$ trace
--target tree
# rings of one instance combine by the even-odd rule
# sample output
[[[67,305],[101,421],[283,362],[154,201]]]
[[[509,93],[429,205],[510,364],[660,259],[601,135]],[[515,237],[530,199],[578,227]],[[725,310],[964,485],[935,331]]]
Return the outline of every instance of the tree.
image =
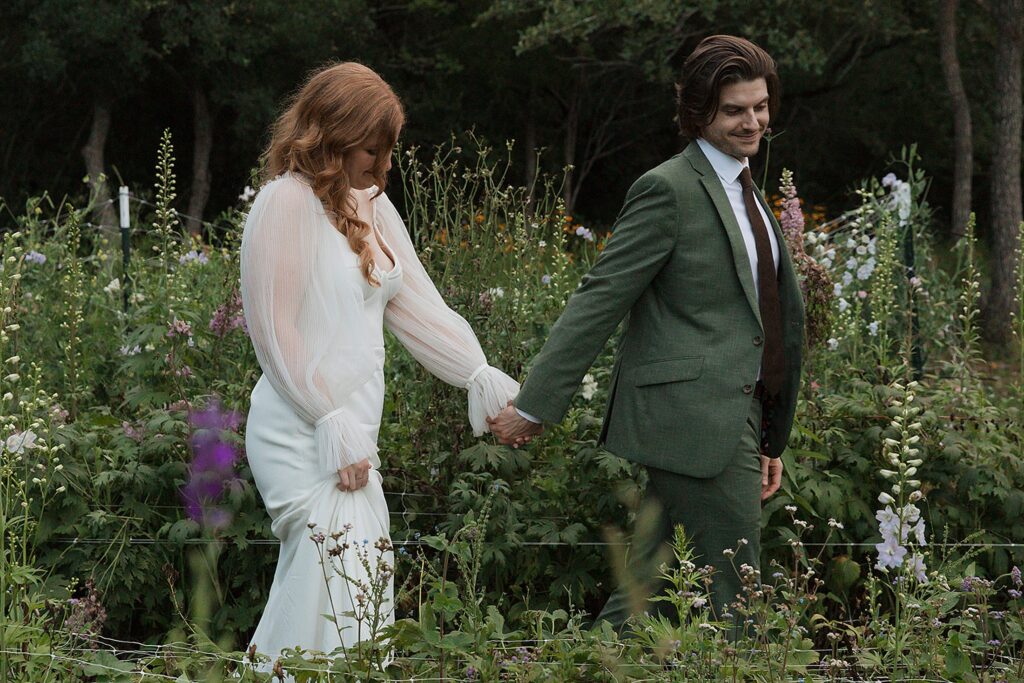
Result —
[[[30,3],[14,3],[5,10],[22,30],[12,60],[5,66],[24,75],[36,89],[46,82],[55,82],[72,97],[89,102],[88,138],[80,150],[90,189],[89,205],[96,208],[94,220],[107,229],[116,230],[118,226],[107,181],[105,151],[117,103],[134,92],[146,73],[146,61],[150,51],[142,32],[149,6],[141,0],[43,0]]]
[[[951,233],[956,240],[964,235],[971,210],[973,159],[973,148],[971,114],[969,103],[961,75],[960,61],[957,51],[957,18],[958,0],[940,0],[938,19],[940,57],[954,118],[954,185],[951,214]]]
[[[991,341],[1007,343],[1011,334],[1011,319],[1016,293],[1016,250],[1019,245],[1019,227],[1022,216],[1021,170],[1022,102],[1022,57],[1024,53],[1024,0],[991,0],[990,13],[998,31],[994,53],[995,130],[991,169],[991,212],[993,243],[992,280],[985,307],[985,334]]]
[[[228,112],[240,117],[242,107],[253,104],[253,93],[271,94],[261,100],[262,108],[258,115],[263,125],[273,115],[277,96],[296,87],[304,72],[340,53],[350,58],[356,55],[374,31],[364,0],[337,2],[321,0],[296,4],[281,3],[274,0],[252,0],[242,4],[229,0],[164,0],[158,9],[163,70],[192,105],[192,178],[184,224],[192,235],[199,235],[212,184],[211,161],[218,117]],[[259,135],[262,131],[249,130],[248,134]]]

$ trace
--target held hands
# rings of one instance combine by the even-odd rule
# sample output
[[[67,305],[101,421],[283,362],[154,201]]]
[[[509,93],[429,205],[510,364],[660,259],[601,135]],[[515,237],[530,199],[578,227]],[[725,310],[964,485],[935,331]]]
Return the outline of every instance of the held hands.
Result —
[[[762,489],[761,494],[761,501],[764,501],[777,491],[781,484],[781,477],[783,470],[783,464],[781,458],[771,458],[761,454]]]
[[[362,488],[368,484],[369,477],[369,473],[372,467],[368,459],[364,458],[362,461],[345,467],[337,471],[340,479],[339,483],[335,486],[341,491],[354,491]]]
[[[495,417],[487,417],[486,421],[491,431],[497,438],[501,444],[509,445],[515,448],[530,442],[532,438],[543,431],[543,425],[526,420],[518,413],[510,400],[505,408]]]

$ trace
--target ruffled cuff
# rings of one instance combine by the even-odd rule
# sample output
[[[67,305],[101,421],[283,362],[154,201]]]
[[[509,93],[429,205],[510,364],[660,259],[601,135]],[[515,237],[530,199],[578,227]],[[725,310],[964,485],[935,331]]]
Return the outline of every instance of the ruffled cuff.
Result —
[[[495,416],[507,406],[508,402],[519,393],[520,384],[500,370],[484,363],[472,373],[465,386],[468,392],[468,401],[469,419],[475,436],[480,436],[489,431],[485,418]]]
[[[375,469],[380,466],[376,444],[365,434],[364,430],[355,427],[344,409],[337,409],[325,415],[316,421],[314,435],[321,470],[325,473],[335,473],[342,468],[368,458]]]

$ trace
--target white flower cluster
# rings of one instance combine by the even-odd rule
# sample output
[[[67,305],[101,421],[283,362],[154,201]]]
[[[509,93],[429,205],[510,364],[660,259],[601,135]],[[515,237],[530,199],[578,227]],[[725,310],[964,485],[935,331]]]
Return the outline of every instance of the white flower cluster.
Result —
[[[890,405],[901,409],[889,425],[898,432],[898,438],[885,437],[883,444],[884,459],[887,467],[878,471],[883,478],[893,481],[889,490],[879,494],[878,501],[885,507],[875,512],[883,542],[875,545],[879,554],[876,568],[884,571],[903,568],[919,582],[927,583],[926,567],[923,555],[906,547],[913,541],[919,548],[927,545],[925,522],[916,503],[922,499],[921,481],[914,478],[923,462],[916,444],[920,441],[919,431],[922,425],[916,418],[921,409],[912,404],[918,383],[913,381],[904,386],[897,382],[892,385],[895,390],[903,393],[903,399],[893,399]]]
[[[581,395],[584,400],[588,401],[592,400],[597,388],[597,383],[592,374],[588,373],[584,376],[581,388]]]
[[[30,449],[35,447],[35,443],[37,439],[37,435],[30,429],[10,435],[6,440],[6,449],[10,452],[16,454],[23,454],[26,449]]]
[[[909,221],[912,205],[912,189],[910,184],[897,178],[894,173],[889,173],[881,179],[882,186],[890,189],[890,193],[887,203],[888,208],[896,213],[899,219],[899,225],[905,225]]]

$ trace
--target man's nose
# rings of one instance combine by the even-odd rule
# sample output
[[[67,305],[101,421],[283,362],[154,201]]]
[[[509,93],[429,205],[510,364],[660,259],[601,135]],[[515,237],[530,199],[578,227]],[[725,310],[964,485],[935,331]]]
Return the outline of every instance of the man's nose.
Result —
[[[745,127],[751,129],[760,127],[756,114],[752,109],[748,109],[745,113],[743,121]]]

